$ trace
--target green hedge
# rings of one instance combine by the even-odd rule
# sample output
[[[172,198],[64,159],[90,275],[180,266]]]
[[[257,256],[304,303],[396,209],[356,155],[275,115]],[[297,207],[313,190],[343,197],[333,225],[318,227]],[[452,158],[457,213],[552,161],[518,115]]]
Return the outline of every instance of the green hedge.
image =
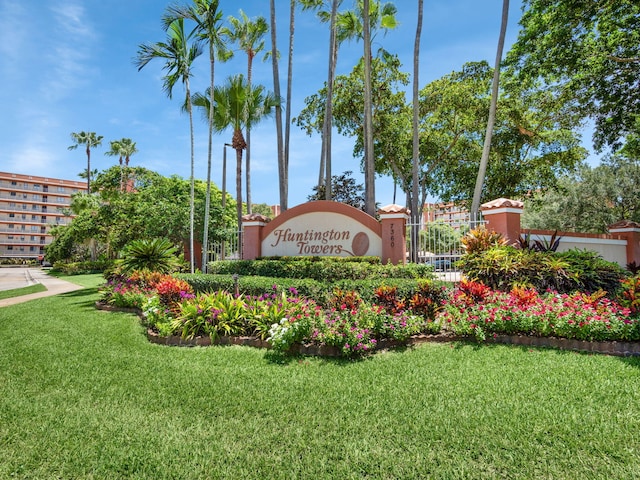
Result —
[[[240,294],[255,296],[260,296],[266,293],[289,291],[293,288],[301,295],[310,298],[323,305],[330,299],[335,289],[358,292],[362,299],[369,302],[373,302],[375,289],[383,285],[397,288],[399,297],[410,298],[417,290],[421,279],[386,278],[380,279],[342,280],[334,282],[323,282],[311,279],[300,279],[254,276],[246,276],[238,275],[238,286]],[[220,290],[234,291],[235,283],[232,275],[212,274],[176,274],[175,276],[189,283],[196,292],[214,292]]]
[[[434,278],[432,265],[418,264],[396,265],[389,264],[381,265],[378,257],[276,257],[266,259],[231,261],[218,261],[208,264],[208,272],[216,274],[237,274],[243,276],[258,276],[282,278],[311,279],[324,282],[332,282],[345,279],[350,280],[362,280],[370,278],[386,278],[430,279]]]
[[[60,272],[69,275],[74,275],[96,273],[103,273],[109,269],[113,268],[114,262],[113,260],[99,260],[97,261],[93,261],[73,262],[69,263],[65,262],[54,262],[52,269],[55,272]]]

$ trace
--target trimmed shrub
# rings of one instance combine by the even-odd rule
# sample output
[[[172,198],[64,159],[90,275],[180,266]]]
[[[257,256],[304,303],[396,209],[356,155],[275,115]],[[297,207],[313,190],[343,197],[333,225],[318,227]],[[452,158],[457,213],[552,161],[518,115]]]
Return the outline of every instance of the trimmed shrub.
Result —
[[[267,259],[232,261],[219,261],[210,263],[208,269],[209,273],[247,276],[251,275],[278,278],[287,278],[310,279],[325,282],[331,282],[344,279],[351,280],[360,280],[374,277],[379,278],[425,278],[430,279],[434,277],[432,266],[423,264],[394,265],[390,264],[381,265],[377,257],[275,257]]]

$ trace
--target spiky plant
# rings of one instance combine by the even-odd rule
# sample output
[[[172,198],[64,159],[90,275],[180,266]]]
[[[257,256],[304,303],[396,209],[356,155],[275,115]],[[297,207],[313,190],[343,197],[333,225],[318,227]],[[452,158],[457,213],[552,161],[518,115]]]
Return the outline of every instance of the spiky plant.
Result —
[[[147,239],[135,240],[126,245],[122,253],[121,266],[128,273],[138,270],[144,270],[163,273],[168,273],[176,269],[178,265],[177,249],[169,240],[162,238],[157,238],[153,239]]]

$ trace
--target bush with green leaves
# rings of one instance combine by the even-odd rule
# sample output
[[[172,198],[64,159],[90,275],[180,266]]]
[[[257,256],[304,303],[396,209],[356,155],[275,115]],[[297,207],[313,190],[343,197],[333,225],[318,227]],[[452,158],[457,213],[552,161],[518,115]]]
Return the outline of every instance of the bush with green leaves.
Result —
[[[132,241],[126,245],[122,252],[122,259],[118,262],[124,271],[129,273],[138,270],[145,270],[165,273],[169,273],[177,270],[179,266],[179,260],[177,256],[178,248],[168,240],[161,238],[156,238],[152,239],[144,239]]]
[[[495,246],[486,250],[464,254],[458,264],[467,278],[479,281],[492,288],[508,291],[514,286],[532,287],[540,291],[553,290],[563,293],[570,293],[578,290],[589,292],[604,290],[612,298],[616,296],[620,288],[620,281],[626,277],[627,273],[615,263],[606,261],[594,252],[575,249],[560,253],[517,249],[511,246]]]
[[[254,260],[228,261],[217,261],[209,264],[208,271],[215,274],[236,274],[242,276],[260,276],[278,278],[310,279],[325,282],[331,282],[341,280],[356,280],[372,278],[433,278],[433,270],[431,266],[423,264],[411,264],[403,265],[381,264],[378,257],[276,257]]]
[[[115,262],[111,260],[98,260],[96,261],[66,262],[55,262],[53,265],[52,271],[62,273],[66,275],[80,275],[96,273],[102,273],[112,268]]]
[[[375,303],[375,290],[382,285],[395,287],[400,295],[407,298],[411,297],[419,290],[419,286],[428,280],[405,278],[373,278],[357,280],[342,280],[331,282],[324,282],[311,279],[299,279],[238,275],[237,280],[240,295],[260,296],[274,291],[278,293],[287,292],[293,288],[301,295],[315,300],[318,304],[326,306],[331,301],[334,289],[354,291],[360,295],[363,301],[370,303]],[[220,290],[234,291],[236,281],[231,274],[175,274],[175,277],[183,280],[190,284],[195,292],[213,292]]]

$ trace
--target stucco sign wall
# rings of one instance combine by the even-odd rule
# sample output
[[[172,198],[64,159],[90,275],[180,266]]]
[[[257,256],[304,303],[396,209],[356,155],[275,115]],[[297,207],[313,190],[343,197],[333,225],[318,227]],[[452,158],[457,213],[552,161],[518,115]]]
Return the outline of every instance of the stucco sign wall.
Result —
[[[243,236],[242,259],[279,256],[377,256],[384,263],[402,264],[406,262],[405,239],[405,227],[408,214],[406,208],[396,205],[389,205],[378,210],[380,221],[351,206],[337,202],[323,201],[313,201],[291,208],[271,221],[260,214],[250,214],[243,217]]]
[[[380,224],[371,217],[352,207],[334,202],[320,202],[307,203],[288,210],[265,227],[261,244],[262,256],[380,256],[382,252]]]
[[[311,212],[286,221],[270,232],[262,241],[262,255],[267,256],[380,256],[382,244],[379,233],[375,232],[361,223],[342,214],[330,212]]]

